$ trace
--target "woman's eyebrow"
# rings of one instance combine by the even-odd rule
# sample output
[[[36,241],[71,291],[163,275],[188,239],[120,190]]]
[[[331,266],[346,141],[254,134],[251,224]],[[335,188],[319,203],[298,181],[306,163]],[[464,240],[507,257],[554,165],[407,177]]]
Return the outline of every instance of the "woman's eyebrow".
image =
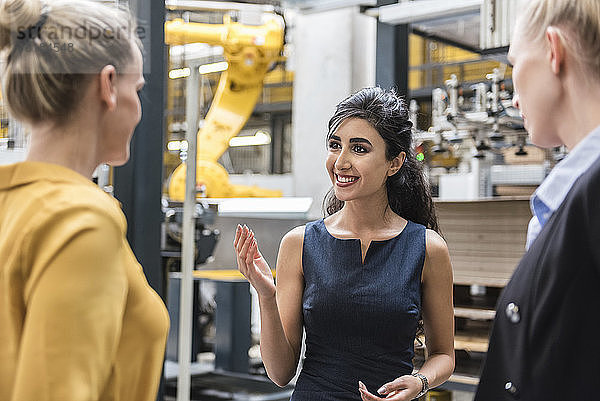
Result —
[[[365,138],[355,137],[350,139],[350,143],[354,143],[357,142],[362,143],[366,143],[372,146],[372,144]]]
[[[364,143],[368,144],[372,146],[371,142],[366,139],[367,138],[356,137],[354,138],[352,138],[348,141],[351,143]],[[330,140],[334,140],[339,141],[341,142],[341,138],[339,136],[333,135],[330,138]]]

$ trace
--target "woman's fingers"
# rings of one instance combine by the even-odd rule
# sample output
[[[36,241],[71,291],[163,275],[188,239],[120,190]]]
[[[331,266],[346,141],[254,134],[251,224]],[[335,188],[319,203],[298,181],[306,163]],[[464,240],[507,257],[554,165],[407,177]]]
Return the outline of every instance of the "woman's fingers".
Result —
[[[359,383],[359,391],[361,395],[361,399],[364,401],[381,401],[381,398],[378,397],[370,393],[364,384],[360,380]]]
[[[243,225],[245,226],[240,230],[240,233],[238,241],[236,248],[237,252],[240,253],[243,251],[243,247],[249,235],[250,231],[247,226]]]
[[[258,242],[255,237],[255,245],[253,255],[255,260],[256,259],[260,259],[262,256],[262,255],[260,251],[258,246]]]
[[[411,389],[416,390],[420,390],[422,383],[419,379],[411,375],[407,375],[397,378],[390,382],[384,384],[378,391],[379,394],[384,395],[403,390],[407,390]]]
[[[363,401],[405,401],[412,400],[412,398],[408,396],[407,392],[402,389],[396,390],[392,390],[388,389],[387,395],[383,397],[378,396],[369,392],[365,385],[359,380],[359,390],[361,397]]]
[[[238,225],[239,229],[236,229],[236,239],[234,242],[236,253],[236,258],[238,263],[238,267],[241,273],[245,276],[247,276],[248,270],[248,266],[245,261],[244,245],[246,245],[246,240],[249,234],[249,230],[246,226],[242,227]]]
[[[253,258],[254,242],[254,238],[250,239],[249,244],[248,250],[245,256],[245,261],[248,266],[251,266],[253,263]]]
[[[367,390],[363,390],[359,389],[361,396],[362,401],[407,401],[412,400],[412,397],[407,398],[404,394],[396,392],[392,392],[387,396],[383,398],[375,396]]]
[[[247,256],[248,263],[251,265],[254,265],[254,261],[257,250],[257,244],[256,239],[252,236],[250,245]]]
[[[245,239],[248,235],[249,230],[244,223],[244,226],[239,228],[239,235],[236,229],[236,233],[237,241],[235,244],[235,249],[239,252],[244,244]]]
[[[238,269],[246,278],[253,285],[259,282],[262,278],[264,267],[261,265],[265,263],[258,249],[257,241],[254,235],[254,232],[247,227],[238,225],[235,236],[234,244]]]
[[[239,242],[242,230],[242,229],[241,225],[238,224],[236,228],[233,245],[236,250],[237,250],[237,246]]]
[[[388,394],[393,391],[395,391],[406,388],[406,386],[402,378],[398,378],[381,386],[377,391],[380,395],[384,395]]]
[[[251,239],[252,235],[253,234],[249,233],[243,238],[239,253],[241,257],[245,260],[250,246],[251,244]]]
[[[250,230],[248,230],[247,235],[243,238],[239,253],[239,255],[245,265],[245,269],[246,273],[249,273],[253,264],[254,256],[256,248],[256,242],[254,237],[254,233]]]

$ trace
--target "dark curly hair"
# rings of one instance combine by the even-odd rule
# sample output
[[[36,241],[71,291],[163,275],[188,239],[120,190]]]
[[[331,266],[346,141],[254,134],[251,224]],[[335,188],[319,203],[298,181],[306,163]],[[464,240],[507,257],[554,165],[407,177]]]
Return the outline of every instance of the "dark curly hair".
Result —
[[[402,152],[406,154],[405,162],[397,173],[387,178],[386,182],[388,203],[392,211],[404,218],[423,225],[428,228],[439,232],[435,208],[428,183],[424,175],[421,163],[416,160],[412,142],[412,124],[408,117],[408,112],[405,102],[392,90],[386,90],[379,87],[369,87],[361,90],[349,96],[338,104],[335,112],[329,121],[328,128],[327,143],[344,120],[351,118],[360,118],[370,123],[386,142],[386,160],[392,160]],[[328,192],[323,202],[323,211],[325,216],[331,215],[342,209],[344,202],[336,198],[332,187]]]

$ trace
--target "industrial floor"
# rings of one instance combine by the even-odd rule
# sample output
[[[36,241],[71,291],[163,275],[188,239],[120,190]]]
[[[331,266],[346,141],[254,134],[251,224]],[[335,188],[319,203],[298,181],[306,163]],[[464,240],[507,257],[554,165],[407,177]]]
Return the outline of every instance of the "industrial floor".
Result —
[[[452,393],[452,401],[472,401],[474,397],[474,393],[468,392],[455,391],[453,392]],[[175,397],[164,396],[164,401],[176,401]]]
[[[474,393],[468,392],[455,391],[453,392],[452,393],[452,401],[472,401],[474,397]]]
[[[209,354],[199,354],[201,362],[191,364],[191,374],[197,374],[214,370],[214,361],[209,358],[202,358]],[[452,391],[452,397],[451,401],[473,401],[474,396],[474,392]],[[178,372],[178,367],[176,362],[166,361],[164,373],[167,379],[172,379],[176,377]],[[164,401],[176,401],[176,397],[164,396]]]

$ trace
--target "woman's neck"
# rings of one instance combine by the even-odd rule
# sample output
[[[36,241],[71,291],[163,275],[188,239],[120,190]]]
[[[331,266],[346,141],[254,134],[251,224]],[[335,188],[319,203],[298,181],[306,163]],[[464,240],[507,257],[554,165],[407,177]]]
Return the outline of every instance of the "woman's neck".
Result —
[[[561,140],[570,151],[578,144],[591,132],[600,125],[600,91],[600,82],[592,82],[575,78],[567,81],[563,107],[564,111],[561,115],[561,119],[557,122]]]
[[[78,123],[73,123],[59,127],[53,124],[36,124],[32,129],[27,160],[56,164],[69,168],[90,179],[94,171],[98,165],[96,154],[96,136],[90,128]]]
[[[395,228],[398,217],[389,207],[386,190],[381,193],[368,198],[349,201],[345,202],[344,206],[339,213],[338,227],[356,234],[363,233],[375,233],[381,231],[387,231],[386,228]]]

